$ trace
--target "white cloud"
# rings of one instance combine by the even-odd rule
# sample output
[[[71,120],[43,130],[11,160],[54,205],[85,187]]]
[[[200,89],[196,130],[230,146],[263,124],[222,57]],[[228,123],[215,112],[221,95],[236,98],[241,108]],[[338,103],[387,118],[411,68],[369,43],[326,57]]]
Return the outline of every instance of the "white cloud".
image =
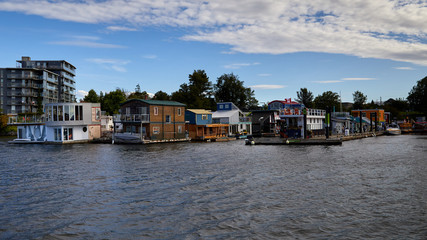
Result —
[[[157,59],[157,55],[151,54],[147,54],[149,55],[144,55],[143,58],[148,59]]]
[[[269,85],[265,84],[267,85],[255,85],[249,86],[250,88],[255,89],[279,89],[287,87],[284,85]]]
[[[327,84],[334,83],[340,83],[345,81],[337,80],[326,80],[324,81],[312,81],[315,83]]]
[[[89,59],[86,59],[86,62],[87,61],[98,64],[99,65],[106,69],[121,72],[125,72],[127,71],[125,67],[124,66],[128,64],[130,61],[125,60],[113,59],[94,58],[93,58]]]
[[[396,67],[393,69],[402,70],[416,70],[414,68],[410,67]]]
[[[258,74],[258,76],[263,77],[268,77],[272,75],[273,74],[264,73],[262,74]]]
[[[342,80],[347,81],[367,81],[376,80],[376,78],[342,78]]]
[[[132,28],[121,26],[109,26],[108,25],[107,30],[114,31],[137,31],[137,29],[136,28]]]
[[[83,99],[88,93],[88,91],[82,90],[77,90],[76,95],[76,99]]]
[[[252,66],[260,64],[261,63],[254,62],[256,63],[235,63],[223,66],[225,67],[223,68],[232,69],[238,69],[242,67],[245,67]]]
[[[72,46],[76,46],[94,48],[125,48],[124,46],[112,44],[96,42],[100,39],[99,37],[91,36],[72,36],[70,40],[59,41],[55,41],[49,42],[49,44],[60,45]]]
[[[147,1],[108,0],[100,1],[89,0],[75,1],[57,0],[53,1],[43,0],[5,0],[0,2],[0,11],[13,11],[42,16],[46,18],[85,23],[113,23],[136,26],[162,26],[185,27],[188,34],[182,37],[182,40],[210,42],[232,46],[230,52],[281,54],[305,51],[344,54],[367,58],[377,58],[408,62],[427,66],[427,6],[425,1],[413,0],[325,0],[321,1],[303,0],[278,1],[274,0],[246,0],[244,4],[236,0],[217,0],[213,1],[187,0],[165,0]],[[113,47],[108,45],[97,45],[89,41],[73,43],[79,46],[87,46]],[[116,31],[122,27],[112,26]],[[72,44],[69,42],[57,42],[61,44]]]

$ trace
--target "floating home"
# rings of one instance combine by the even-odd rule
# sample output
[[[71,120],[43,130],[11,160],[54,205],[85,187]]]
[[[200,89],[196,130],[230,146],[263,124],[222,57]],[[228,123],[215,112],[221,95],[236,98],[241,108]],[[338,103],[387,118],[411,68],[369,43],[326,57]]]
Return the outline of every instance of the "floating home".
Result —
[[[234,103],[230,102],[222,102],[217,104],[217,111],[212,113],[213,123],[222,124],[229,124],[228,133],[229,136],[233,136],[238,135],[244,133],[248,134],[252,134],[252,123],[251,118],[245,115]]]
[[[304,104],[292,101],[290,97],[289,99],[282,100],[277,100],[273,101],[268,104],[268,110],[275,110],[279,111],[277,129],[283,137],[288,138],[304,138],[304,112],[305,110],[307,131],[308,131],[313,135],[324,135],[324,127],[326,111],[319,109],[313,109],[305,108]]]
[[[114,116],[114,126],[113,141],[116,143],[144,143],[163,142],[184,141],[188,139],[185,133],[185,104],[174,101],[153,100],[131,99],[121,104],[120,114]],[[122,127],[122,131],[118,131],[116,127],[120,125]]]
[[[11,119],[9,125],[17,125],[17,139],[10,142],[15,143],[74,143],[87,142],[95,138],[99,138],[101,135],[101,109],[99,103],[49,103],[45,105],[43,116],[29,115],[19,115]]]
[[[228,134],[229,124],[212,123],[212,112],[208,110],[200,109],[187,109],[185,115],[185,119],[187,123],[186,129],[189,135],[192,140],[211,141],[219,141],[228,140]]]

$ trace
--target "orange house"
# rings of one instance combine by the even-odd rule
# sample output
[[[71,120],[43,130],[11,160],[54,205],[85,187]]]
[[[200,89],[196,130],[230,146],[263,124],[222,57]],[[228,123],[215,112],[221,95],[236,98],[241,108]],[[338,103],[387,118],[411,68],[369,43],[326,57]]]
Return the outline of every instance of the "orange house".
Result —
[[[362,113],[362,117],[365,117],[372,120],[373,122],[375,119],[375,114],[377,117],[377,121],[381,123],[384,123],[385,119],[385,114],[383,109],[362,109],[360,110],[352,110],[351,113],[353,117],[359,117],[360,115],[360,113]]]

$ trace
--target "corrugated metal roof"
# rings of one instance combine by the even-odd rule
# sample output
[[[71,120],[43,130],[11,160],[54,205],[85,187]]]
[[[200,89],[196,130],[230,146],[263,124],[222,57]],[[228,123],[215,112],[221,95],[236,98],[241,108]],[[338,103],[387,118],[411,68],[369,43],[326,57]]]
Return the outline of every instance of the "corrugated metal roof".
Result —
[[[138,101],[143,102],[150,105],[156,105],[173,106],[186,106],[185,104],[178,102],[174,101],[160,100],[151,100],[135,99],[130,99],[120,105],[122,105],[131,101]]]
[[[185,109],[188,111],[192,112],[196,114],[211,114],[213,113],[209,110],[201,109]]]

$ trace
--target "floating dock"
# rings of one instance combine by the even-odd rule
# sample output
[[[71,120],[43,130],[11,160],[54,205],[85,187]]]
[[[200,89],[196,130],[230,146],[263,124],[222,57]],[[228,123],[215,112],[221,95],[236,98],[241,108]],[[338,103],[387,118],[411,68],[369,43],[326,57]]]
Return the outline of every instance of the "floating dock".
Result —
[[[340,139],[285,139],[277,137],[271,137],[267,138],[255,138],[253,139],[253,143],[249,142],[252,140],[245,141],[247,145],[342,145],[342,140]]]

